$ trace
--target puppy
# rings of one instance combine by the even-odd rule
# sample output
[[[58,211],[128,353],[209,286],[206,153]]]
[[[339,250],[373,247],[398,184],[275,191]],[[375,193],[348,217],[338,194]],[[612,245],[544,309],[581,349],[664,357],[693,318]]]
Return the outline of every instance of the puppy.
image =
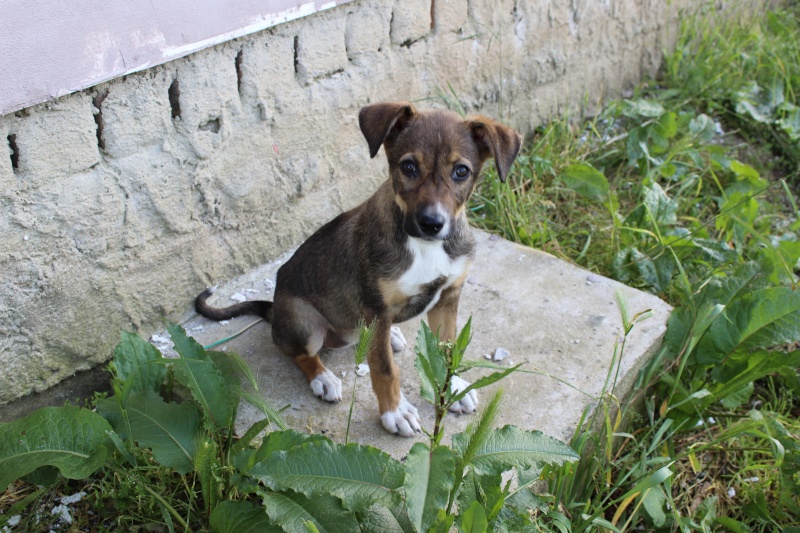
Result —
[[[359,319],[376,324],[376,333],[367,354],[370,374],[384,428],[391,433],[411,437],[420,427],[417,411],[401,394],[399,373],[392,352],[402,350],[406,340],[394,325],[426,313],[430,328],[444,340],[454,339],[460,292],[476,250],[465,212],[467,201],[477,186],[483,163],[493,157],[499,178],[504,180],[521,146],[521,135],[492,119],[479,116],[463,119],[453,112],[438,110],[417,110],[410,102],[369,104],[360,111],[359,124],[373,158],[383,145],[389,165],[389,177],[367,201],[327,223],[307,239],[278,271],[274,301],[248,301],[219,310],[206,304],[210,289],[200,294],[195,301],[197,313],[217,321],[246,314],[260,315],[272,325],[272,338],[281,351],[292,358],[306,376],[315,395],[329,402],[340,402],[342,395],[341,381],[321,363],[318,353],[322,347],[338,348],[356,341]],[[452,408],[460,412],[474,412],[478,396],[473,392]],[[468,386],[460,379],[456,387]]]

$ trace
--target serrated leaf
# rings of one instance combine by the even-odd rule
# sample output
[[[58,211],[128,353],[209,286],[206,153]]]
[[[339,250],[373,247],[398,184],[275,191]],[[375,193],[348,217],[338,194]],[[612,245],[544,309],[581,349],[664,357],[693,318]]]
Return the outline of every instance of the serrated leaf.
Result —
[[[217,505],[210,515],[209,523],[212,533],[279,533],[284,532],[281,528],[272,524],[264,508],[250,502],[241,500],[224,500]]]
[[[404,484],[407,511],[410,520],[418,532],[426,531],[436,521],[439,510],[446,507],[455,479],[455,459],[451,450],[443,446],[437,446],[432,452],[426,444],[418,442],[414,444],[408,454],[405,465],[406,470]]]
[[[177,359],[172,362],[177,380],[189,389],[193,397],[200,407],[203,414],[212,423],[215,428],[229,427],[233,422],[234,404],[234,397],[228,387],[222,374],[211,360],[203,361],[187,359]]]
[[[605,200],[609,194],[609,185],[605,176],[599,171],[586,162],[570,165],[563,169],[560,178],[566,186],[572,189],[579,195],[592,200],[601,201]]]
[[[477,472],[499,474],[515,467],[528,468],[544,464],[555,465],[561,465],[567,462],[577,461],[580,457],[575,451],[565,444],[538,431],[526,431],[512,425],[508,425],[494,431],[489,436],[475,452],[470,463]]]
[[[237,396],[229,387],[222,373],[199,343],[187,335],[184,329],[172,323],[168,328],[176,350],[182,357],[173,361],[173,366],[177,380],[188,388],[199,405],[204,416],[208,418],[214,426],[218,428],[227,427],[231,424]]]
[[[364,509],[375,503],[390,506],[400,497],[396,490],[403,484],[403,469],[401,464],[387,454],[375,448],[356,444],[338,445],[327,442],[310,442],[290,450],[274,453],[249,469],[249,475],[264,483],[270,488],[277,491],[289,489],[302,493],[311,498],[329,493],[341,499],[345,507],[356,511]]]
[[[305,523],[311,521],[320,533],[359,533],[360,529],[357,521],[353,513],[344,509],[338,499],[332,496],[323,495],[310,499],[303,495],[289,492],[280,493],[264,490],[256,491],[262,497],[262,501],[267,513],[271,520],[285,531],[291,533],[307,533]]]
[[[111,363],[114,375],[122,383],[131,382],[126,385],[127,392],[135,394],[148,390],[158,392],[161,385],[164,381],[167,371],[160,353],[154,346],[142,339],[137,335],[127,332],[122,332],[120,341],[114,349],[114,355]]]
[[[249,473],[252,468],[257,464],[265,460],[275,453],[282,451],[288,451],[303,444],[311,442],[320,443],[330,443],[330,439],[318,434],[304,434],[291,429],[272,432],[265,436],[260,447],[256,450],[252,449],[246,449],[234,455],[233,460],[234,465],[244,473]]]
[[[111,423],[119,434],[126,431],[125,427],[117,429],[126,417],[132,434],[124,436],[144,447],[151,448],[155,459],[164,466],[175,469],[184,474],[192,470],[194,465],[194,451],[201,418],[197,407],[191,402],[184,402],[180,404],[166,402],[158,395],[152,392],[130,397],[123,413],[118,403],[113,400],[105,400],[98,402],[98,409]]]
[[[0,487],[6,487],[12,482],[44,466],[56,467],[64,477],[72,479],[84,479],[103,466],[113,445],[106,434],[112,429],[103,417],[89,410],[71,406],[42,408],[23,418],[7,423],[0,423]]]

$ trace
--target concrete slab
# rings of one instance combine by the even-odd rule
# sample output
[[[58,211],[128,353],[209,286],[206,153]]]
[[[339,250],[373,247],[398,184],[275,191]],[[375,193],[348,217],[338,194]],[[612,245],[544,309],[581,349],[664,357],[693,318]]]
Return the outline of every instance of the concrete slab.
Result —
[[[511,354],[502,364],[509,365],[524,362],[528,373],[516,372],[496,385],[506,390],[497,424],[514,424],[527,429],[537,429],[568,442],[586,406],[597,401],[623,328],[614,295],[617,290],[627,302],[630,316],[651,309],[652,316],[634,327],[627,340],[620,367],[617,395],[624,400],[633,385],[637,372],[659,346],[671,308],[658,298],[582,269],[543,252],[518,245],[476,230],[478,253],[461,297],[459,328],[473,315],[473,339],[466,358],[481,358],[502,346]],[[405,455],[416,440],[425,440],[424,435],[408,439],[390,435],[382,428],[369,377],[356,375],[352,348],[326,351],[321,355],[326,366],[343,379],[344,401],[330,405],[313,396],[303,375],[272,343],[269,324],[261,322],[219,348],[237,352],[245,358],[258,377],[261,394],[276,407],[288,406],[283,414],[287,423],[297,430],[322,433],[336,441],[344,440],[351,397],[356,397],[349,440],[376,446],[399,458]],[[231,296],[237,293],[251,299],[270,299],[276,271],[289,254],[220,287],[210,300],[211,305],[224,306],[232,304]],[[410,344],[396,360],[401,369],[403,394],[419,409],[423,427],[430,431],[433,427],[433,408],[419,397],[419,379],[414,368],[414,346],[419,320],[400,325]],[[189,333],[205,345],[234,334],[258,318],[241,316],[224,325],[195,316],[184,325]],[[253,407],[242,405],[236,428],[240,434],[261,416]],[[448,415],[446,422],[447,436],[463,430],[475,415]],[[476,368],[463,376],[474,381],[480,374]],[[484,405],[490,397],[491,390],[478,392]]]

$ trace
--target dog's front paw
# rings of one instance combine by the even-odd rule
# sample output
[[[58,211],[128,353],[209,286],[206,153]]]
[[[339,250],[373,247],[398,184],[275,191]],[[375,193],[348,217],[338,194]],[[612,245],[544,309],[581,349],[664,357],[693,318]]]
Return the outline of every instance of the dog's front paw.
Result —
[[[394,353],[399,353],[404,349],[407,344],[407,342],[402,332],[398,326],[392,326],[390,332],[390,340],[392,349]]]
[[[341,380],[330,371],[326,369],[315,377],[310,383],[310,386],[314,395],[326,401],[333,402],[339,402],[342,398],[342,385]]]
[[[473,413],[476,409],[478,405],[478,399],[477,392],[473,389],[467,393],[464,397],[450,406],[449,409],[452,412],[461,414],[462,413],[466,414]],[[457,376],[453,376],[451,380],[451,392],[456,394],[466,389],[471,383]]]
[[[416,408],[411,404],[401,395],[400,404],[396,410],[386,412],[381,415],[381,420],[384,427],[388,432],[406,437],[413,436],[415,432],[419,432],[421,428],[419,421],[419,416]]]

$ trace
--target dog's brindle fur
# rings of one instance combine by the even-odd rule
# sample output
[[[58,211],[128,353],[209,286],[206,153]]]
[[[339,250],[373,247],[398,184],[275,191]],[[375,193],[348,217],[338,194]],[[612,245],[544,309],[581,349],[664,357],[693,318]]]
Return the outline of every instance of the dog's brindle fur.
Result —
[[[334,348],[353,343],[361,316],[368,323],[376,322],[376,332],[368,353],[370,373],[384,426],[388,431],[408,436],[419,429],[417,412],[401,395],[398,369],[394,361],[391,342],[391,326],[427,312],[429,326],[444,339],[455,338],[459,295],[476,247],[465,216],[465,204],[477,185],[483,162],[493,157],[499,177],[503,181],[520,148],[521,137],[511,129],[485,116],[463,119],[454,113],[438,110],[417,111],[411,103],[379,103],[363,107],[358,119],[373,158],[383,144],[388,161],[390,177],[366,202],[328,222],[302,244],[288,262],[279,269],[273,303],[264,301],[243,302],[220,310],[207,305],[208,289],[196,298],[196,311],[209,318],[221,320],[245,314],[258,314],[271,323],[274,343],[294,360],[307,377],[315,394],[329,401],[341,400],[341,381],[324,367],[317,354],[323,346]]]

